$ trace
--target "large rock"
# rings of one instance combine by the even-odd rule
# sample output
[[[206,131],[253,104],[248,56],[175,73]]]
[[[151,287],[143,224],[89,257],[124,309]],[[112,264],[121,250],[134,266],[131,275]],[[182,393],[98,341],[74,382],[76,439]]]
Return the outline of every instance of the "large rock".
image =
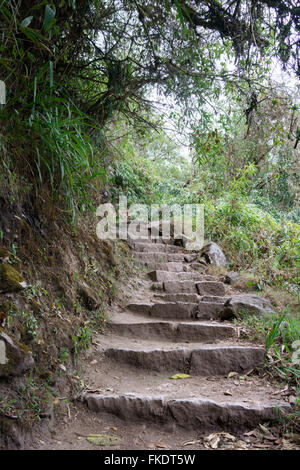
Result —
[[[242,313],[260,315],[269,314],[273,313],[271,302],[265,299],[253,294],[239,294],[241,295],[236,295],[227,300],[222,310],[219,315],[221,320],[226,320],[231,319]]]
[[[210,264],[212,264],[218,266],[224,266],[227,264],[227,260],[221,248],[216,243],[212,242],[210,242],[202,248],[201,253],[200,251],[200,256],[205,258],[206,261]]]
[[[0,329],[0,377],[17,376],[21,375],[32,368],[34,365],[34,360],[31,351],[24,345],[15,341],[8,335],[4,331]]]

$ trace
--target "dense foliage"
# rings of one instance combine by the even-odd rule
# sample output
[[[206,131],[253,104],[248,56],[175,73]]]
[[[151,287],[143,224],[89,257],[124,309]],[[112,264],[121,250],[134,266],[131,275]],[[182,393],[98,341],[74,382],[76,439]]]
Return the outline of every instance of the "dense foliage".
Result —
[[[1,196],[22,205],[26,198],[35,199],[37,195],[48,192],[56,205],[75,217],[79,209],[92,208],[95,196],[108,187],[113,201],[124,191],[132,202],[204,202],[207,208],[207,236],[228,242],[228,249],[243,251],[245,258],[273,257],[273,246],[276,252],[274,266],[280,266],[283,259],[293,266],[297,258],[293,223],[299,222],[299,112],[295,93],[271,82],[269,69],[275,57],[288,70],[299,73],[299,8],[294,0],[174,1],[155,2],[150,0],[105,0],[13,1],[1,0],[0,77],[6,83],[7,99],[1,110]],[[177,130],[176,139],[162,130],[172,122]],[[184,141],[189,149],[184,158],[178,150],[178,141]],[[290,254],[284,255],[278,246],[279,240],[283,240]],[[154,110],[164,102],[167,112]]]

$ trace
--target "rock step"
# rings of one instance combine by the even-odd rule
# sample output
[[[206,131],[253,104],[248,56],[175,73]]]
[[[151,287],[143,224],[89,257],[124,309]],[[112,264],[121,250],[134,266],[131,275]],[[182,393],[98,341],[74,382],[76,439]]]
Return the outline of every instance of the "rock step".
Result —
[[[176,320],[185,319],[200,319],[205,320],[216,319],[223,308],[223,304],[218,302],[213,303],[211,302],[203,302],[201,301],[197,303],[191,302],[181,302],[147,303],[130,303],[127,307],[131,312],[146,315],[153,317],[159,317],[162,319],[172,319]]]
[[[185,262],[185,255],[184,255],[180,253],[168,253],[150,252],[146,253],[137,251],[133,251],[132,254],[133,257],[147,262],[153,262],[154,261],[166,263],[169,262]]]
[[[230,297],[209,296],[209,295],[202,296],[195,293],[189,293],[182,292],[178,293],[170,293],[154,294],[152,298],[159,301],[170,302],[188,302],[199,303],[200,301],[212,303],[221,303],[223,306],[226,301],[230,299]]]
[[[105,356],[115,361],[119,364],[122,363],[142,369],[171,373],[175,371],[181,373],[186,373],[191,375],[206,376],[223,376],[232,371],[242,374],[256,367],[262,365],[264,358],[264,349],[260,347],[245,346],[217,345],[201,345],[197,347],[188,345],[172,348],[163,343],[158,343],[159,347],[154,347],[144,341],[142,345],[138,344],[132,343],[129,348],[111,347],[104,349]]]
[[[134,262],[136,262],[136,263],[146,267],[152,270],[161,270],[171,272],[181,272],[185,269],[184,268],[183,264],[180,262],[151,262],[140,260]]]
[[[165,302],[188,302],[197,303],[202,300],[202,297],[195,293],[187,293],[181,292],[183,293],[158,294],[154,294],[152,299]]]
[[[149,272],[148,275],[152,281],[156,282],[177,281],[189,280],[192,281],[202,281],[203,279],[203,274],[196,272],[179,272],[173,273],[166,271],[159,270],[156,270]]]
[[[160,395],[156,396],[139,395],[135,393],[129,393],[118,395],[89,394],[85,393],[83,399],[91,411],[99,413],[110,413],[128,422],[141,422],[165,425],[171,424],[182,428],[199,432],[226,431],[232,433],[254,428],[260,423],[277,419],[289,411],[290,407],[285,402],[275,406],[271,403],[246,405],[238,401],[232,403],[200,398],[191,398],[169,399]]]
[[[150,245],[150,244],[155,245],[169,245],[173,246],[172,243],[172,239],[152,238],[148,234],[147,237],[134,237],[129,235],[127,241],[129,245],[130,245],[138,243]]]
[[[199,294],[200,295],[205,296],[203,295],[220,296],[225,296],[226,293],[224,284],[220,282],[206,281],[201,281],[196,283],[196,287]]]
[[[226,301],[230,299],[230,297],[212,296],[204,295],[201,300],[204,302],[221,303],[223,305],[224,305]]]
[[[132,242],[131,241],[130,246],[135,252],[141,252],[146,253],[153,252],[157,252],[165,254],[166,253],[175,253],[180,252],[182,251],[182,247],[180,247],[173,245],[149,243],[136,243]]]
[[[191,302],[170,302],[166,303],[132,303],[127,306],[128,310],[132,312],[150,316],[171,319],[195,319],[198,312],[197,309],[198,304]]]
[[[179,323],[173,322],[164,322],[158,321],[154,322],[150,321],[138,321],[134,322],[112,322],[108,324],[109,330],[120,336],[125,336],[131,338],[146,338],[144,339],[157,338],[164,339],[168,341],[177,342],[189,341],[190,342],[214,342],[218,340],[224,340],[236,337],[237,333],[235,327],[228,325],[216,324],[200,322],[196,323],[183,322]]]
[[[164,281],[162,286],[164,291],[168,293],[197,293],[198,295],[198,291],[196,285],[196,281],[191,280],[187,280],[179,281],[181,280],[177,280],[173,281]],[[201,278],[199,275],[199,280],[202,281],[212,281],[216,280],[211,276],[207,275],[201,275]]]

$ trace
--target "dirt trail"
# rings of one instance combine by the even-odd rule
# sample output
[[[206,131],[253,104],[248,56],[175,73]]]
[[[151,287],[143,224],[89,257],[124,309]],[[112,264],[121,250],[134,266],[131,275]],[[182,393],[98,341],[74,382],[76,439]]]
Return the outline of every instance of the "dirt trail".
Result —
[[[68,406],[66,414],[55,428],[50,426],[46,439],[35,435],[33,449],[95,449],[121,450],[146,449],[182,449],[189,450],[211,448],[246,449],[282,448],[282,442],[275,433],[269,435],[263,425],[278,418],[278,409],[287,412],[290,406],[282,400],[278,390],[255,372],[262,364],[264,353],[263,347],[240,339],[238,331],[230,322],[218,322],[218,313],[233,290],[205,272],[205,266],[193,265],[193,259],[182,249],[168,244],[137,241],[131,244],[132,253],[138,264],[145,268],[140,271],[139,289],[132,293],[131,303],[124,310],[114,304],[109,314],[111,320],[105,333],[96,338],[83,367],[83,378],[85,389],[80,399]],[[112,440],[107,445],[101,440],[101,447],[90,441],[90,435],[103,435]],[[169,378],[179,373],[190,377],[178,379]]]

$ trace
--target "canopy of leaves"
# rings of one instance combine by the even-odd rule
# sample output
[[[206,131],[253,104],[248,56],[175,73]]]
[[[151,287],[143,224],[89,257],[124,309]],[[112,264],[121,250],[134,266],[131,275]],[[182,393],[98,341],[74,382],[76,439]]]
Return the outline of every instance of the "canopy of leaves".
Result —
[[[225,53],[231,56],[235,55],[240,76],[246,78],[247,70],[258,66],[258,55],[277,55],[285,65],[299,73],[299,7],[295,0],[204,0],[176,1],[130,0],[58,0],[50,4],[44,1],[34,0],[12,1],[0,0],[2,35],[0,69],[1,78],[6,81],[11,104],[16,110],[32,99],[33,80],[43,81],[49,68],[46,64],[51,63],[51,87],[55,85],[57,94],[70,96],[83,111],[103,122],[117,109],[129,117],[140,117],[139,108],[147,106],[149,102],[144,92],[155,84],[166,94],[172,93],[181,102],[189,102],[197,96],[203,99],[209,93],[219,93],[218,80],[234,79],[233,73],[228,71],[225,63],[220,60]]]

